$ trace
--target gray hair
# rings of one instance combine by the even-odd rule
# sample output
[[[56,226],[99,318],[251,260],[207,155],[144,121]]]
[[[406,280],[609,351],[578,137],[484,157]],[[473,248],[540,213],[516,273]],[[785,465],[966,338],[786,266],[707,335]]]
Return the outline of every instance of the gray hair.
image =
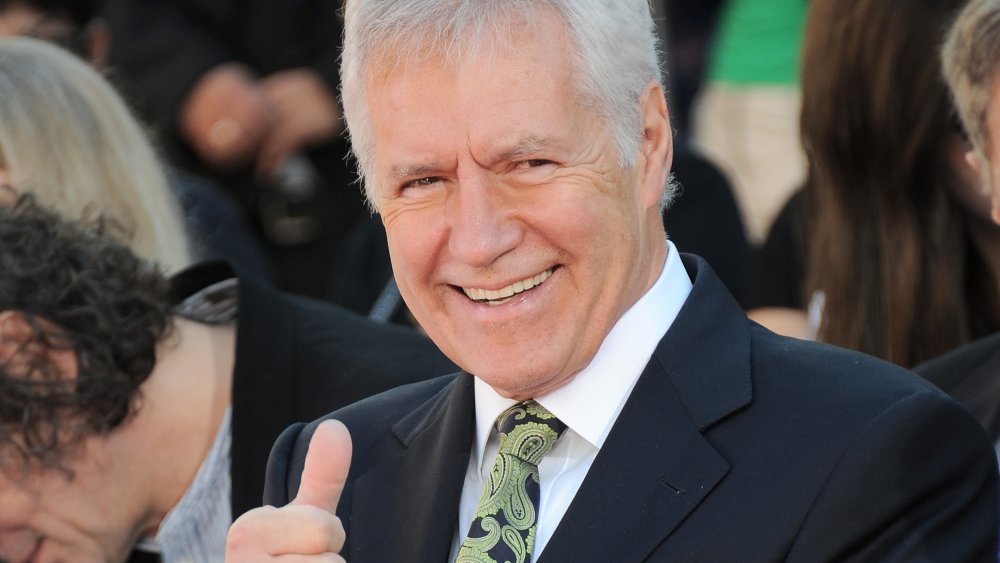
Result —
[[[638,102],[650,80],[662,81],[657,53],[657,39],[647,0],[347,0],[345,8],[345,36],[342,60],[342,104],[360,174],[364,179],[366,196],[373,207],[373,134],[366,96],[366,79],[383,79],[400,66],[436,57],[455,67],[478,54],[516,48],[512,39],[515,30],[529,26],[540,27],[548,23],[546,16],[554,12],[561,18],[574,44],[578,70],[577,96],[604,120],[609,130],[622,167],[632,167],[643,136],[642,123]],[[668,205],[674,191],[672,184],[665,189],[661,204]]]
[[[82,60],[67,51],[45,42],[24,37],[0,38],[0,168],[6,169],[16,190],[30,192],[65,218],[75,220],[103,213],[110,214],[131,232],[129,244],[141,258],[154,259],[168,272],[180,270],[191,262],[180,209],[146,133],[108,82]]]

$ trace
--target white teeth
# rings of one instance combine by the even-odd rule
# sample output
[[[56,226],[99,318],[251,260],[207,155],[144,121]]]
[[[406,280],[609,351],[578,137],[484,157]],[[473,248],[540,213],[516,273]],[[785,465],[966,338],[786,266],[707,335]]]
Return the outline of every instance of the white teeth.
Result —
[[[518,281],[510,285],[498,290],[491,290],[475,288],[463,288],[464,293],[471,299],[475,301],[489,301],[493,302],[507,299],[515,295],[539,285],[550,277],[555,269],[551,268],[530,278]]]

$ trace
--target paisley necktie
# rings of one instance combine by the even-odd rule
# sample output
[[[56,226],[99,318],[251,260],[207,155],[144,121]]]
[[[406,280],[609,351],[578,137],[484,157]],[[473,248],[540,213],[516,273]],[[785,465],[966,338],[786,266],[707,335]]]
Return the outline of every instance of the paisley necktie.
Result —
[[[496,425],[499,435],[499,452],[479,500],[469,532],[459,550],[455,563],[529,563],[532,559],[540,494],[538,464],[551,449],[566,427],[553,415],[533,400],[528,400],[506,410],[497,419]]]

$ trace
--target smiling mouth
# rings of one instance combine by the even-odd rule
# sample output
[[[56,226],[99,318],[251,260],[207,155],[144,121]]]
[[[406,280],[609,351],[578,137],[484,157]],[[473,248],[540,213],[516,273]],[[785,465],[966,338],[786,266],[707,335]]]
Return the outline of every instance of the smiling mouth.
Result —
[[[515,296],[538,286],[545,282],[557,268],[553,267],[529,278],[515,282],[503,288],[493,290],[461,287],[462,290],[468,298],[474,301],[486,303],[492,305],[500,305],[505,303]]]

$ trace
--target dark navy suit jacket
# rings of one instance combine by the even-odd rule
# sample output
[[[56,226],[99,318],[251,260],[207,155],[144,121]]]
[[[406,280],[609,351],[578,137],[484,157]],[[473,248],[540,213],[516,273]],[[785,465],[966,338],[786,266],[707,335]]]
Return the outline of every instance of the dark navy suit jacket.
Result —
[[[538,559],[539,563],[568,562],[891,561],[924,562],[995,561],[997,540],[997,468],[988,438],[968,412],[932,386],[908,372],[870,357],[828,346],[781,337],[749,321],[704,261],[688,255],[683,259],[695,286],[677,318],[657,347],[574,500]],[[332,413],[351,430],[355,450],[350,474],[338,509],[347,533],[344,555],[349,562],[446,562],[456,528],[458,505],[473,439],[474,407],[473,376],[458,374],[396,389]],[[281,506],[294,497],[314,424],[291,427],[278,439],[269,462],[264,502]]]
[[[915,367],[914,371],[939,387],[969,409],[985,428],[994,442],[1000,441],[1000,334],[994,334],[965,345],[946,354]]]

